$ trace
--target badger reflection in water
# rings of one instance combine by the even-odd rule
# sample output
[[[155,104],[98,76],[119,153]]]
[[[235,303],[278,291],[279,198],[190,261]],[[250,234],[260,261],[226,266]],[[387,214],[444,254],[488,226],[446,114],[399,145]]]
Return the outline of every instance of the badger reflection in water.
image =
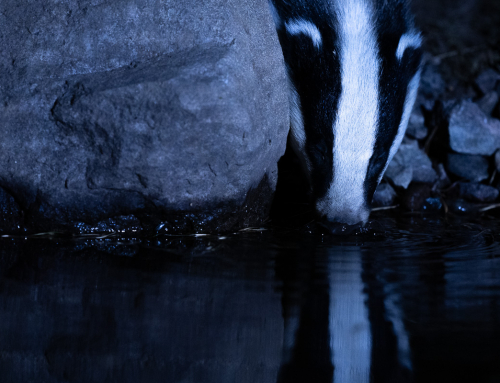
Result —
[[[331,382],[338,383],[396,382],[401,383],[411,381],[411,361],[408,338],[402,319],[402,315],[397,294],[386,290],[383,281],[363,280],[367,272],[363,270],[362,249],[355,247],[340,247],[333,249],[319,249],[305,259],[301,257],[292,262],[290,254],[284,255],[283,260],[278,259],[278,273],[283,281],[283,313],[285,321],[283,355],[277,383]]]

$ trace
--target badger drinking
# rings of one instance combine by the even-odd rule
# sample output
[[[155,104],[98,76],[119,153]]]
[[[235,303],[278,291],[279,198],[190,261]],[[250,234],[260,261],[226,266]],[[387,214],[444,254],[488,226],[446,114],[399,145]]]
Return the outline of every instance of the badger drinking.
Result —
[[[350,224],[363,223],[367,221],[374,192],[403,138],[415,100],[420,78],[421,38],[415,28],[405,0],[268,0],[283,53],[289,81],[289,93],[292,147],[299,157],[309,180],[317,212],[329,221]]]

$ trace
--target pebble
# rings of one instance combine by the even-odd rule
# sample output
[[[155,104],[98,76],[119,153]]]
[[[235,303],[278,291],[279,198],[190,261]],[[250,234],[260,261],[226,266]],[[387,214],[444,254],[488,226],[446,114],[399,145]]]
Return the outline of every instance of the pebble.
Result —
[[[475,183],[471,183],[462,182],[458,183],[459,195],[463,199],[474,202],[491,202],[495,201],[498,197],[499,193],[498,189],[491,186]]]
[[[469,155],[453,153],[449,153],[447,159],[447,170],[457,176],[473,182],[479,182],[488,178],[489,176],[488,169],[489,165],[488,160],[484,157],[476,155]]]
[[[491,91],[494,90],[497,83],[500,79],[500,74],[491,68],[486,70],[479,74],[475,81],[475,84],[482,94],[486,94]]]
[[[431,110],[433,106],[436,99],[440,98],[441,95],[445,93],[446,84],[441,75],[438,66],[433,64],[429,61],[425,63],[421,74],[421,78],[419,90],[416,105],[423,105],[426,109]]]
[[[499,99],[499,94],[495,91],[491,91],[483,96],[483,97],[476,102],[479,107],[488,117],[492,115],[495,108],[498,103]],[[411,116],[410,119],[411,121]]]
[[[394,185],[402,187],[406,189],[411,182],[433,183],[437,179],[437,175],[432,167],[432,163],[425,152],[418,147],[418,141],[405,138],[398,151],[389,165],[386,172],[386,177],[392,181]]]
[[[441,210],[443,206],[443,205],[440,198],[434,197],[430,197],[425,200],[425,201],[422,207],[422,210],[430,212],[436,212]]]
[[[480,108],[477,104],[467,100],[466,99],[452,109],[449,124],[450,148],[459,153],[491,156],[500,146],[500,120],[488,117]]]

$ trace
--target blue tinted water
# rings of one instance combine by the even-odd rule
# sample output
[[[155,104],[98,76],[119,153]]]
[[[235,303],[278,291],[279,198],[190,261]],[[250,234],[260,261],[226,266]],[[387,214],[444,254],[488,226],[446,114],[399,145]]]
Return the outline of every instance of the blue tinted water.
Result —
[[[500,382],[500,239],[497,219],[466,220],[411,216],[396,219],[381,215],[374,217],[373,229],[347,236],[330,236],[299,229],[275,227],[220,236],[160,236],[153,238],[86,237],[80,238],[59,238],[49,235],[38,238],[0,238],[0,374],[2,382],[353,382]]]

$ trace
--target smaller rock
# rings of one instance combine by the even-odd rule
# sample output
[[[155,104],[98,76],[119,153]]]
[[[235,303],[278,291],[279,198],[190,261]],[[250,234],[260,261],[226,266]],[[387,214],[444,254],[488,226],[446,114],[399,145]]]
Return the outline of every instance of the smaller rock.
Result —
[[[405,138],[398,151],[389,165],[386,172],[386,177],[392,181],[394,185],[402,187],[406,189],[411,182],[433,183],[437,178],[436,173],[432,167],[432,163],[424,151],[419,148],[417,141]]]
[[[482,111],[483,111],[485,115],[490,116],[493,114],[495,108],[498,103],[499,99],[499,96],[497,92],[493,91],[491,91],[485,95],[480,99],[477,102],[477,104]]]
[[[412,112],[410,116],[407,129],[406,134],[407,135],[415,139],[420,140],[426,137],[428,133],[427,127],[424,124],[424,118],[421,111],[419,106],[416,105]]]
[[[494,201],[498,198],[499,192],[496,188],[492,187],[492,186],[474,183],[469,183],[461,182],[458,183],[459,195],[462,198],[474,202],[490,202]]]
[[[488,170],[489,164],[487,159],[481,156],[475,155],[468,155],[453,153],[448,153],[447,170],[457,176],[473,182],[479,182],[488,178],[489,176]]]
[[[423,212],[424,211],[431,212],[436,212],[441,210],[443,206],[441,201],[440,198],[434,197],[430,197],[425,200],[425,201],[422,207]]]
[[[481,73],[475,80],[475,84],[482,94],[486,94],[491,91],[495,89],[497,81],[500,81],[500,74],[494,70],[490,68]]]
[[[453,108],[450,118],[449,125],[450,146],[454,151],[465,154],[492,155],[496,149],[500,148],[500,120],[490,118],[475,104],[467,100],[465,100]]]
[[[393,202],[396,194],[393,188],[387,183],[381,183],[377,188],[374,194],[372,202],[372,207],[390,206]]]

